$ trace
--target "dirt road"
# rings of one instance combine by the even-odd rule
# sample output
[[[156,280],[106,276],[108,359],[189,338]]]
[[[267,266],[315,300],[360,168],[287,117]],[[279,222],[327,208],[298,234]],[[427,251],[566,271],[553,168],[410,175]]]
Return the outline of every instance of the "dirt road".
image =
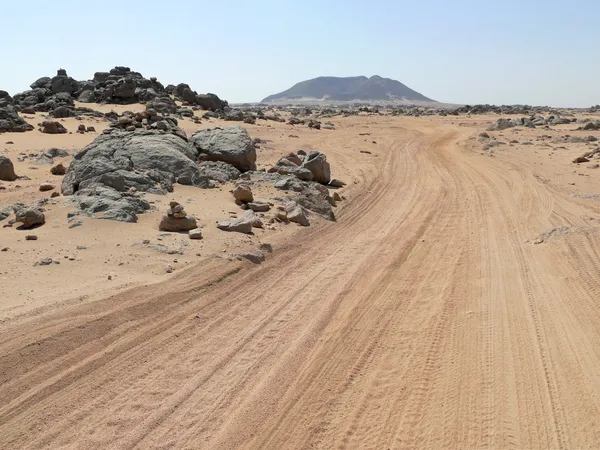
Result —
[[[468,150],[461,144],[474,130],[446,124],[428,128],[416,119],[403,128],[382,126],[378,132],[379,155],[360,170],[361,183],[350,193],[352,199],[338,211],[339,220],[304,232],[259,267],[215,260],[164,283],[127,292],[105,300],[62,310],[25,322],[0,327],[0,436],[3,448],[362,448],[515,448],[600,448],[600,240],[597,233],[581,231],[538,246],[524,242],[558,226],[587,227],[585,216],[600,217],[600,206],[573,199],[554,185],[544,182],[528,167],[505,158],[490,158]],[[348,138],[339,133],[323,151],[343,164],[353,163],[343,150]]]

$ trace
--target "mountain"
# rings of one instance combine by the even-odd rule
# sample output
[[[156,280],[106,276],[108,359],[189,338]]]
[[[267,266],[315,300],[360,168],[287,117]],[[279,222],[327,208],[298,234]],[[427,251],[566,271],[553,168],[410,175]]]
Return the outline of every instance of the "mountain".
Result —
[[[435,101],[411,89],[398,81],[376,75],[369,78],[364,76],[352,77],[320,77],[298,83],[289,89],[280,93],[268,96],[261,103],[326,103],[349,102],[394,102],[400,103],[423,102],[433,102]]]

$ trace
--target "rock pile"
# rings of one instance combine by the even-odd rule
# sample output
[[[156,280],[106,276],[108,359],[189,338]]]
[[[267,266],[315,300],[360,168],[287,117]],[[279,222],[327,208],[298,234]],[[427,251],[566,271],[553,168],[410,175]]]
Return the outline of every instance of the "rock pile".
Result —
[[[14,104],[13,100],[6,91],[0,91],[0,133],[9,132],[23,132],[33,130],[34,127],[19,116]]]
[[[175,232],[188,231],[197,229],[197,223],[195,218],[187,215],[182,205],[175,201],[171,201],[169,208],[162,218],[159,224],[159,230],[164,231]]]

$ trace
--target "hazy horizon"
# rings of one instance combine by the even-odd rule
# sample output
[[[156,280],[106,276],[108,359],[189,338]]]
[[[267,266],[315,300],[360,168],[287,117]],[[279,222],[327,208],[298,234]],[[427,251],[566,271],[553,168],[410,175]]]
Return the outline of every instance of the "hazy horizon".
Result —
[[[251,3],[235,1],[211,2],[171,1],[166,9],[163,2],[147,0],[142,8],[135,4],[123,4],[90,12],[78,2],[66,0],[58,8],[46,8],[47,2],[34,1],[2,5],[7,19],[0,33],[5,46],[4,58],[6,70],[0,73],[0,88],[13,94],[29,89],[30,83],[43,76],[53,76],[58,68],[65,68],[69,75],[78,80],[91,79],[95,71],[107,71],[118,65],[125,65],[147,77],[156,76],[164,85],[185,82],[198,92],[213,92],[232,103],[257,102],[268,96],[288,89],[298,82],[322,76],[348,77],[377,75],[399,81],[419,93],[444,103],[469,104],[526,104],[562,107],[588,107],[600,103],[600,35],[592,20],[600,14],[600,2],[590,0],[565,3],[554,0],[524,4],[515,0],[485,5],[475,1],[459,1],[451,4],[438,0],[407,4],[383,1],[364,2],[335,0],[326,3],[308,0],[299,5],[268,0]]]

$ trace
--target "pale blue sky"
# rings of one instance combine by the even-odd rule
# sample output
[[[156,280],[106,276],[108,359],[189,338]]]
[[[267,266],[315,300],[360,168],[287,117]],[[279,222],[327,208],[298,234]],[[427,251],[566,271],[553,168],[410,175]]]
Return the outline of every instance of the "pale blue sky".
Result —
[[[186,82],[199,92],[213,92],[232,102],[252,102],[288,88],[297,82],[323,75],[337,76],[378,75],[396,79],[427,96],[443,102],[462,103],[526,104],[587,107],[600,102],[600,0],[419,0],[415,1],[355,0],[183,0],[97,1],[6,1],[0,3],[2,22],[0,30],[1,53],[0,88],[13,94],[26,89],[39,76],[52,76],[60,66],[76,79],[90,79],[95,71],[107,70],[117,65],[126,65],[148,77],[155,76],[164,84]]]

